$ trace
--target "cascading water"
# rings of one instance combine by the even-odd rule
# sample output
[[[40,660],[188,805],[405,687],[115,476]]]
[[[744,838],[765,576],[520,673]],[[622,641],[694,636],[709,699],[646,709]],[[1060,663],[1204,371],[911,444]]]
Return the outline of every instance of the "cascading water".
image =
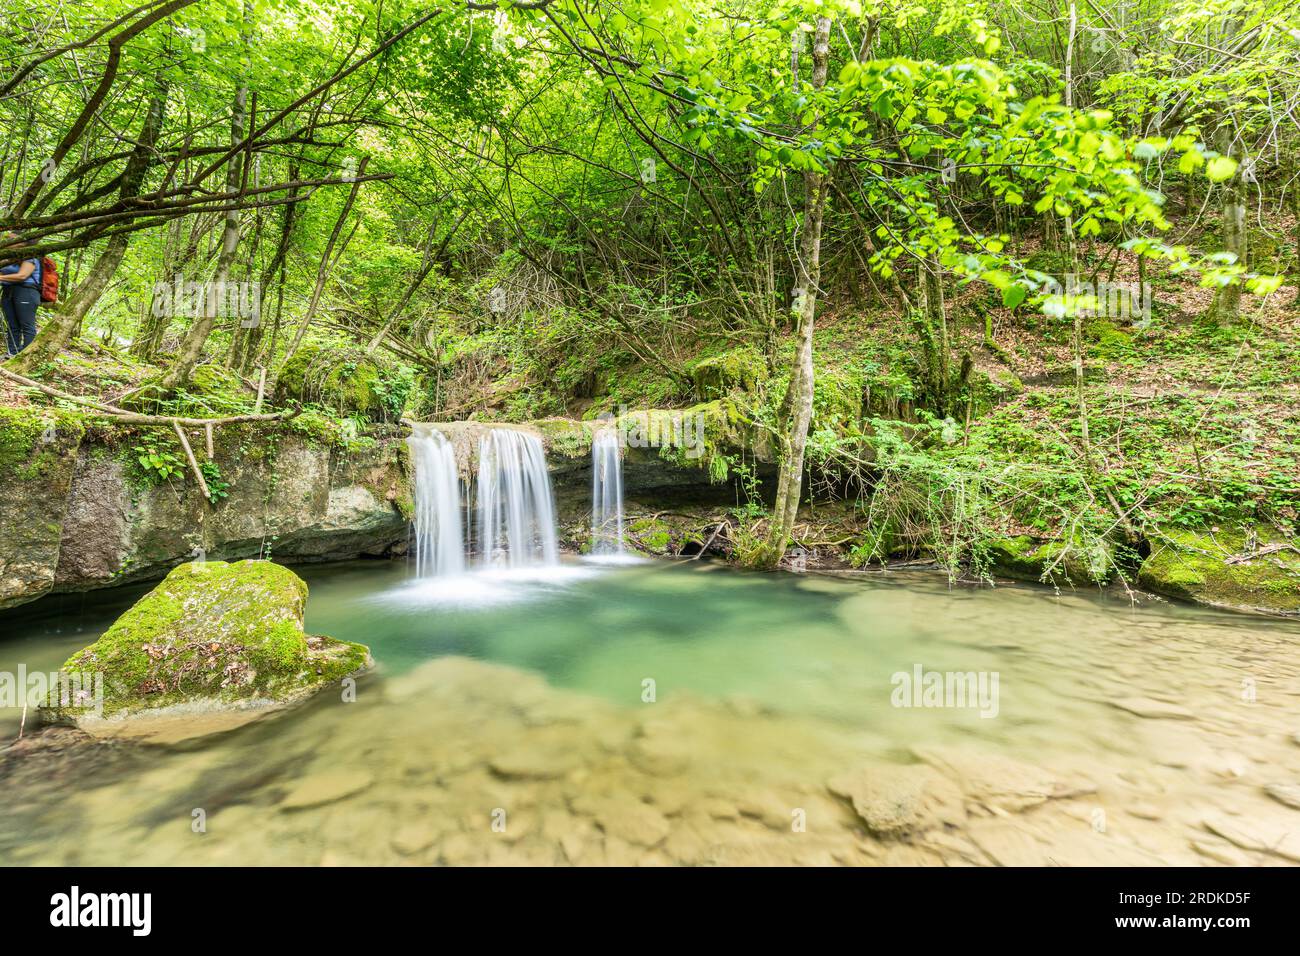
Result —
[[[559,561],[553,501],[542,443],[536,434],[494,427],[480,440],[477,488],[478,535],[476,543],[484,565],[515,568],[538,564],[552,565]]]
[[[624,553],[623,527],[623,492],[620,447],[617,431],[605,429],[595,435],[592,446],[592,555],[620,555]]]
[[[461,490],[454,448],[440,432],[427,426],[417,425],[408,441],[414,469],[415,543],[414,547],[417,576],[444,576],[462,573],[465,568],[465,546],[461,516]]]

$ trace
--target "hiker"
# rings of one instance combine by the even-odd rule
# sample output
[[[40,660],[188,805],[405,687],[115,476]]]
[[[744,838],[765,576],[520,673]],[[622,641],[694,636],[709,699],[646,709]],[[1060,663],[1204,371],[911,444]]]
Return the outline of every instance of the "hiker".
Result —
[[[35,339],[37,330],[36,317],[37,309],[42,300],[41,291],[42,270],[40,258],[29,258],[10,262],[0,267],[0,305],[6,321],[6,335],[7,357],[12,357],[30,344]],[[22,240],[17,234],[10,232],[0,238],[0,247],[11,247]],[[0,258],[5,254],[0,248]]]

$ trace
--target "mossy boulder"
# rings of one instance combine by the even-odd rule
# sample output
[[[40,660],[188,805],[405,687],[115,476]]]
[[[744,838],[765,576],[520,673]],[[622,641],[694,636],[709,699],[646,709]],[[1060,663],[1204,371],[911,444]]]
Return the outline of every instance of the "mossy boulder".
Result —
[[[741,347],[699,360],[689,370],[697,396],[706,401],[725,397],[733,391],[751,391],[768,378],[768,368],[760,351],[751,347]]]
[[[976,368],[972,370],[964,395],[970,400],[972,416],[983,416],[1003,403],[1024,393],[1025,387],[1017,375],[1009,369],[995,368],[984,370]]]
[[[358,349],[338,349],[304,345],[284,366],[277,381],[276,398],[281,403],[289,401],[319,404],[344,415],[355,415],[375,421],[384,421],[400,417],[401,409],[394,387],[397,377],[395,371],[384,366],[380,361]]]
[[[1114,566],[1110,548],[1105,542],[1076,540],[1069,543],[1057,540],[1046,541],[1027,535],[990,539],[983,542],[976,555],[977,566],[993,575],[1024,581],[1051,583],[1057,585],[1078,585],[1090,583],[1104,583],[1110,578]]]
[[[681,466],[707,469],[718,481],[727,477],[726,456],[737,456],[761,463],[775,462],[776,454],[769,433],[751,421],[738,404],[730,399],[721,399],[682,409],[656,409],[631,411],[614,421],[623,435],[629,457],[636,458],[652,455]]]
[[[66,702],[53,700],[43,713],[55,722],[75,724],[94,733],[119,734],[126,723],[135,725],[127,734],[145,736],[151,723],[222,714],[237,718],[222,722],[222,729],[298,701],[327,686],[372,665],[366,646],[303,633],[303,617],[307,595],[307,585],[288,568],[259,559],[229,563],[216,561],[182,564],[117,620],[99,640],[70,657],[61,670],[68,675],[103,674],[103,701],[99,714],[66,707]]]
[[[586,460],[590,457],[593,438],[595,433],[610,424],[603,421],[581,421],[560,417],[537,419],[530,423],[531,427],[541,434],[547,455],[572,460]]]
[[[1152,551],[1140,567],[1138,579],[1141,586],[1156,593],[1211,606],[1300,616],[1300,553],[1294,544],[1269,528],[1259,527],[1218,532],[1165,529],[1152,537]]]

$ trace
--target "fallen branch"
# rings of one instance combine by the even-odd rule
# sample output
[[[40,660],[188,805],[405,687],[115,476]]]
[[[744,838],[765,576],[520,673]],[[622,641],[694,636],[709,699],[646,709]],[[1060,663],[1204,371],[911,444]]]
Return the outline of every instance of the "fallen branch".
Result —
[[[33,388],[53,397],[86,407],[105,416],[130,424],[169,425],[173,424],[196,428],[259,421],[287,420],[295,417],[302,412],[300,408],[281,413],[239,415],[216,418],[194,418],[136,413],[111,405],[71,394],[28,378],[0,366],[0,376],[26,387]]]
[[[184,430],[178,422],[173,421],[173,427],[179,439],[187,459],[202,493],[205,499],[211,502],[211,497],[204,477]]]
[[[1224,563],[1228,565],[1234,565],[1239,564],[1275,553],[1288,550],[1300,552],[1300,548],[1290,543],[1269,545],[1250,554],[1240,554],[1225,558]]]
[[[697,560],[707,551],[724,527],[730,527],[730,521],[723,521],[718,524],[712,535],[698,552],[692,556],[690,560]]]

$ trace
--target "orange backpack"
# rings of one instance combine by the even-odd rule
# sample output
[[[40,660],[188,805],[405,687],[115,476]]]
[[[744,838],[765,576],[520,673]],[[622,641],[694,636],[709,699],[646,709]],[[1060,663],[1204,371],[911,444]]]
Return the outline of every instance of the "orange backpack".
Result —
[[[41,258],[41,280],[40,284],[41,302],[45,304],[57,303],[59,288],[59,276],[54,260],[48,256]]]

